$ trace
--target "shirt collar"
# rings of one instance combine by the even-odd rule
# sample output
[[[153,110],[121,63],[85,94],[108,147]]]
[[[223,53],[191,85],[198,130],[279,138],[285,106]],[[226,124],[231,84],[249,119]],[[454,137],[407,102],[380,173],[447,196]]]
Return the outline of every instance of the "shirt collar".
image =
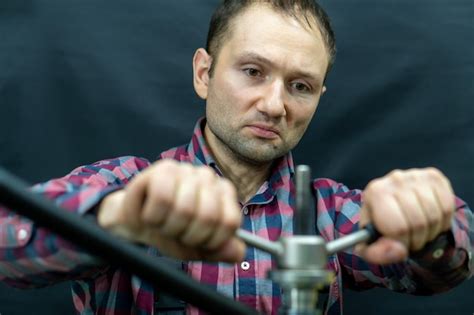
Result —
[[[190,142],[188,146],[187,151],[189,155],[191,163],[194,165],[205,165],[209,166],[213,168],[221,174],[213,157],[204,137],[204,129],[206,122],[205,117],[201,117],[197,122],[194,128],[193,134]]]
[[[211,167],[220,174],[222,174],[217,165],[213,157],[204,137],[204,129],[206,122],[205,116],[198,120],[195,126],[191,141],[188,146],[187,151],[190,158],[190,162],[194,165],[206,165]],[[275,191],[282,185],[287,185],[294,175],[294,164],[291,152],[277,159],[275,162],[270,175],[269,180],[264,183],[257,193],[257,195],[266,196],[262,199],[268,200],[269,195],[274,195]]]

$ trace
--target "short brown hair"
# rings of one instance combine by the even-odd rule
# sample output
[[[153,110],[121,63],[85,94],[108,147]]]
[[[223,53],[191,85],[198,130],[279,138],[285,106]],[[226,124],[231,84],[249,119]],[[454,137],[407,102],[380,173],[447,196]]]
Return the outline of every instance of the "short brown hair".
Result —
[[[208,33],[206,49],[216,62],[225,37],[229,31],[230,22],[240,13],[249,6],[258,2],[270,5],[274,9],[284,14],[295,18],[308,27],[312,27],[310,20],[314,19],[318,25],[320,31],[325,42],[325,45],[329,56],[327,73],[335,62],[336,48],[335,36],[331,26],[329,17],[320,5],[314,0],[224,0],[217,8],[212,16]],[[210,70],[211,76],[213,67]]]

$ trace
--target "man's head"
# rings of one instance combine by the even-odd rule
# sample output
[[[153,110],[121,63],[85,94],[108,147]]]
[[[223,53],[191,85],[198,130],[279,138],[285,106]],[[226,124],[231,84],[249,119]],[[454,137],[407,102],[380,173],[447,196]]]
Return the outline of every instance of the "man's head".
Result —
[[[335,49],[328,49],[328,35],[331,31],[323,31],[320,25],[324,24],[313,15],[307,13],[301,3],[307,4],[311,1],[236,1],[232,0],[223,2],[236,7],[225,23],[219,22],[217,16],[232,8],[220,7],[214,16],[208,50],[202,49],[197,50],[193,60],[195,89],[198,95],[207,101],[206,106],[207,124],[205,130],[205,136],[215,156],[221,160],[226,158],[235,159],[255,164],[267,164],[291,150],[301,139],[315,111],[321,95],[325,90],[324,81]],[[281,9],[284,3],[289,10]],[[275,7],[274,2],[282,5]]]

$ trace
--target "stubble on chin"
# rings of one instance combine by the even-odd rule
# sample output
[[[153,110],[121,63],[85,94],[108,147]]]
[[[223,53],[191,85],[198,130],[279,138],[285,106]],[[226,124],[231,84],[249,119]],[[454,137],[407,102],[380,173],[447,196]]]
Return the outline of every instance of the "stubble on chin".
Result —
[[[272,143],[266,139],[251,138],[242,134],[242,130],[225,129],[225,126],[212,126],[212,124],[208,127],[214,135],[221,146],[236,158],[244,161],[253,165],[258,165],[267,164],[288,153],[290,149],[283,142],[279,145]]]

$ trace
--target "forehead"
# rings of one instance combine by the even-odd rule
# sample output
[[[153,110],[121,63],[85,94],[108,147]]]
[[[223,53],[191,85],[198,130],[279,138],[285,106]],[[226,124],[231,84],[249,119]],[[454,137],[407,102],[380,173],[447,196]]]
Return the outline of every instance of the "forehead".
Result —
[[[312,23],[311,27],[302,24],[300,20],[293,17],[274,10],[269,5],[261,4],[254,4],[245,10],[231,21],[229,32],[225,38],[222,46],[221,53],[226,53],[232,56],[238,56],[239,53],[252,51],[267,58],[283,67],[298,68],[309,70],[315,73],[320,73],[324,78],[328,64],[329,58],[322,35],[316,22]]]

